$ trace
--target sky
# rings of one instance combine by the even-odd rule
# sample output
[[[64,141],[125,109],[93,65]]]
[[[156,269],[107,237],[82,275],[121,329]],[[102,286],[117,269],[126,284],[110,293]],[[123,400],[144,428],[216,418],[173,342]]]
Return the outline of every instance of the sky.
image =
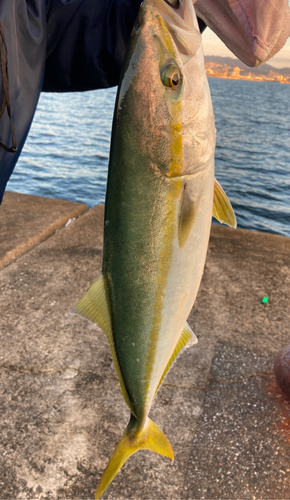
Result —
[[[217,36],[207,27],[202,36],[203,41],[204,53],[206,55],[211,55],[236,58],[236,57]],[[278,54],[268,61],[267,63],[277,68],[290,67],[290,39],[289,37],[285,45]]]

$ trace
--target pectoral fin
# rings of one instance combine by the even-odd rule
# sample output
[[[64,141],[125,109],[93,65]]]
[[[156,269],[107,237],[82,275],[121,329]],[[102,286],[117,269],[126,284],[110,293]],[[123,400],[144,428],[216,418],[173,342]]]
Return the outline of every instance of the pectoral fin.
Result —
[[[159,383],[155,393],[156,394],[164,379],[172,366],[176,360],[183,351],[186,348],[199,342],[188,323],[186,322],[175,348],[167,364]]]
[[[187,182],[184,187],[183,196],[181,204],[179,219],[178,233],[178,237],[179,247],[182,249],[186,243],[190,234],[192,228],[196,218],[197,213],[197,209],[196,204],[190,195],[190,191]]]
[[[134,414],[134,410],[128,395],[120,368],[116,351],[114,341],[110,306],[106,290],[107,285],[105,276],[102,273],[95,282],[91,286],[85,294],[71,311],[72,313],[80,315],[96,324],[105,332],[110,346],[113,359],[122,390],[123,396],[132,413]]]
[[[236,228],[237,226],[236,217],[230,202],[226,194],[216,179],[215,178],[214,187],[213,212],[213,216],[221,223],[224,223],[231,227]]]

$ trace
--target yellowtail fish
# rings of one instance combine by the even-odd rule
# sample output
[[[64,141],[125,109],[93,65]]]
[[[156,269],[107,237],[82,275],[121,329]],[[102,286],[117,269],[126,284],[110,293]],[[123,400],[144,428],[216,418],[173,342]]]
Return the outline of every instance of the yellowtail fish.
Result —
[[[139,449],[148,449],[173,459],[173,451],[167,438],[148,416],[155,395],[172,364],[185,346],[196,343],[197,339],[186,322],[199,288],[205,261],[213,212],[220,221],[236,226],[235,216],[223,190],[214,179],[215,124],[208,84],[205,73],[200,33],[191,0],[180,0],[174,8],[163,0],[145,0],[142,4],[128,46],[121,81],[118,90],[113,125],[104,224],[104,243],[102,273],[75,307],[74,311],[99,325],[107,335],[124,398],[131,412],[129,424],[115,450],[98,486],[96,498],[100,497],[128,458]]]

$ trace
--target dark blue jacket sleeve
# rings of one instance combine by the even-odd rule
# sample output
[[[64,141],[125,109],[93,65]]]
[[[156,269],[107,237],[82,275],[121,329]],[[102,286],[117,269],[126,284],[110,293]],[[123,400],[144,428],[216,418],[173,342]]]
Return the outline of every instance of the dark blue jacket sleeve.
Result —
[[[88,90],[113,86],[118,84],[119,77],[127,43],[142,0],[0,0],[0,21],[3,29],[7,51],[10,102],[11,106],[11,115],[14,125],[18,149],[17,153],[7,152],[0,145],[0,204],[7,183],[22,149],[30,127],[38,100],[41,91],[63,92]],[[8,146],[12,145],[11,123],[6,109],[0,120],[0,141]],[[2,75],[0,69],[0,107],[4,95]]]
[[[9,76],[9,94],[11,109],[11,117],[15,127],[15,132],[18,149],[16,153],[6,151],[0,146],[0,203],[2,198],[6,185],[16,163],[27,136],[37,103],[42,85],[45,65],[46,43],[46,14],[44,0],[0,0],[0,19],[4,40],[0,39],[2,58],[4,52],[4,42],[7,49],[7,56],[8,72],[0,70],[0,107],[5,97],[4,93],[3,78]],[[8,147],[12,145],[11,123],[6,107],[0,121],[0,141]]]
[[[122,64],[127,43],[142,0],[51,0],[48,8],[47,25],[47,56],[43,90],[55,92],[80,91],[114,86],[118,84]]]

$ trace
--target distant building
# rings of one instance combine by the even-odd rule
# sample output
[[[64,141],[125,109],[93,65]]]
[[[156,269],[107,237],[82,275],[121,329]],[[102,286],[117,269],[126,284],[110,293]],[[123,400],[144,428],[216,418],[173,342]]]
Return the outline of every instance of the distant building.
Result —
[[[243,78],[240,76],[241,70],[240,68],[236,66],[237,67],[234,67],[232,74],[232,78],[239,79]]]

